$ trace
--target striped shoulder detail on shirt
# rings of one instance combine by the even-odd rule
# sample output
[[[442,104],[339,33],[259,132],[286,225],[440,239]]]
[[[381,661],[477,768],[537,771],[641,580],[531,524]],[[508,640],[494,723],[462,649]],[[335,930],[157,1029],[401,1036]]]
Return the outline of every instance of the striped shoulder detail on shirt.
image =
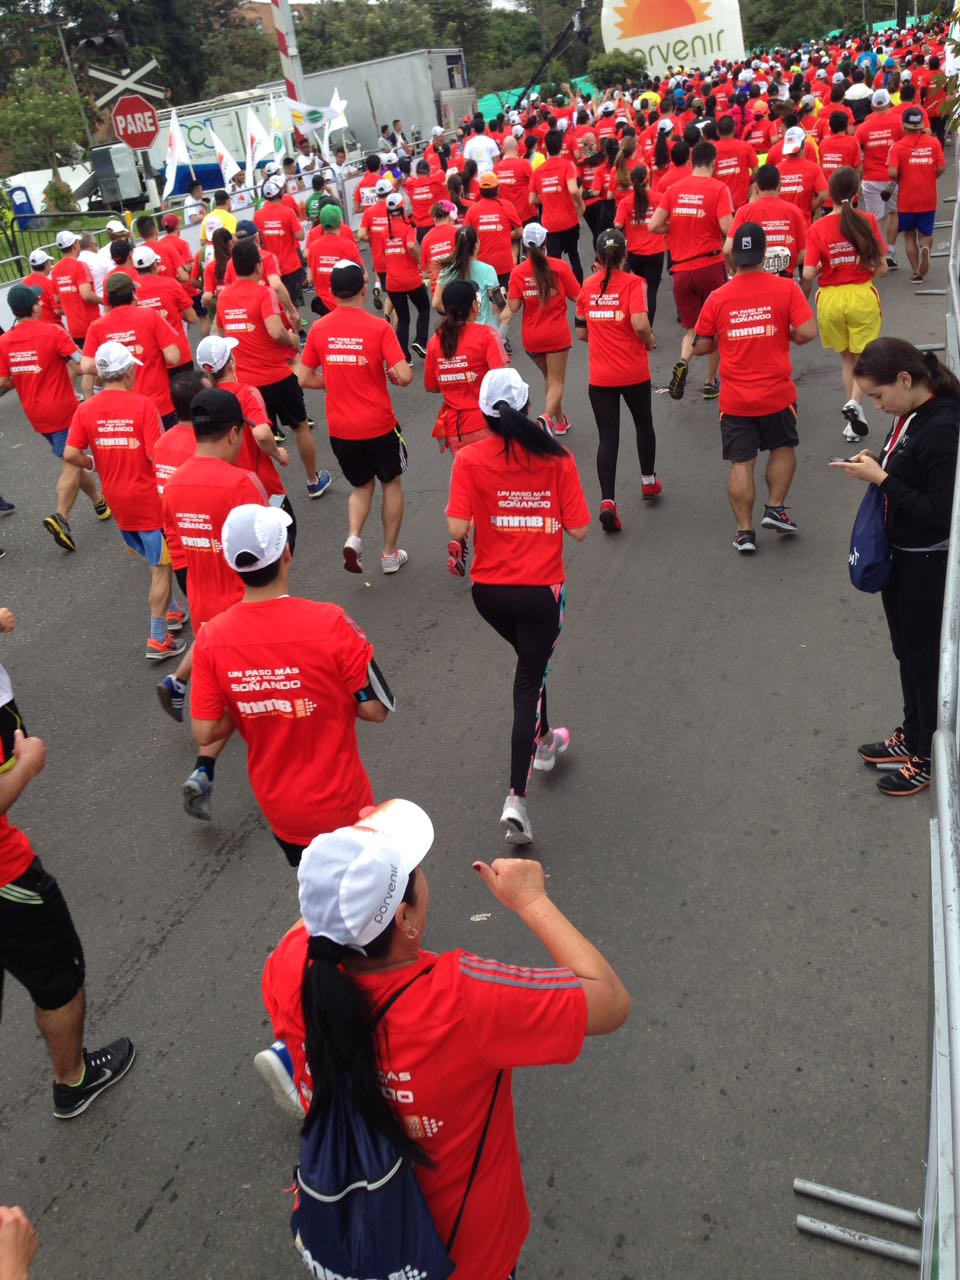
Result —
[[[573,989],[581,987],[580,981],[569,968],[540,969],[508,965],[464,952],[460,960],[460,971],[462,976],[477,981],[541,991]]]

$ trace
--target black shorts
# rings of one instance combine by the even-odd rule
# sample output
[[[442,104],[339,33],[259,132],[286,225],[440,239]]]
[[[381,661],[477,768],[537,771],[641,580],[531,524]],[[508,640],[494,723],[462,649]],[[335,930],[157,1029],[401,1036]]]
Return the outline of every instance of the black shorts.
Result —
[[[275,840],[283,852],[290,866],[298,868],[303,853],[308,846],[304,845],[300,845],[284,840],[273,832]]]
[[[2,1009],[3,979],[6,971],[25,987],[37,1008],[47,1011],[59,1009],[69,1003],[83,987],[85,978],[85,963],[81,944],[64,898],[55,879],[45,871],[36,857],[24,874],[0,889],[0,1013]]]
[[[796,447],[799,443],[797,428],[797,409],[795,404],[777,413],[758,416],[744,416],[721,414],[722,455],[724,460],[733,463],[748,462],[756,458],[759,451],[768,451],[782,447]]]
[[[331,448],[346,479],[355,488],[365,486],[376,478],[385,484],[396,479],[406,471],[408,457],[405,442],[397,425],[393,430],[378,437],[361,440],[330,437]]]
[[[186,596],[187,592],[187,566],[173,569],[174,576],[182,593]]]
[[[303,302],[303,288],[306,276],[305,268],[301,267],[296,271],[281,275],[281,281],[288,293],[293,304],[299,307]]]
[[[191,373],[195,370],[192,362],[187,362],[168,369],[168,376],[171,383],[180,375],[186,373]]]
[[[305,422],[307,417],[303,393],[295,374],[290,375],[278,381],[258,388],[264,400],[272,424],[275,428],[278,423],[283,426],[295,429]]]

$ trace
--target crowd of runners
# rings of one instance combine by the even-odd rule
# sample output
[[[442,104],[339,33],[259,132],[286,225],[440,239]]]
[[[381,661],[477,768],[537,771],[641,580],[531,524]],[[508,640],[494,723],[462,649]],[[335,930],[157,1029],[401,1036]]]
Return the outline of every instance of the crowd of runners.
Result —
[[[60,468],[45,529],[66,556],[82,546],[71,521],[79,493],[147,566],[147,662],[173,665],[157,686],[161,711],[191,727],[197,753],[182,794],[191,819],[213,821],[216,760],[236,735],[246,749],[250,785],[268,827],[299,880],[302,919],[270,957],[263,992],[278,1040],[255,1060],[280,1102],[316,1121],[346,1078],[357,1106],[415,1165],[439,1232],[465,1280],[507,1280],[528,1230],[511,1110],[497,1104],[501,1068],[573,1059],[586,1035],[614,1031],[629,1014],[629,998],[614,970],[549,901],[538,863],[510,858],[476,868],[494,894],[543,940],[558,967],[539,971],[421,949],[428,895],[422,863],[433,837],[428,815],[403,800],[379,806],[358,750],[356,720],[385,721],[395,702],[370,640],[341,607],[291,595],[296,551],[312,538],[300,499],[317,500],[334,484],[350,487],[341,559],[346,573],[370,572],[369,521],[380,489],[380,572],[469,574],[476,611],[516,652],[508,793],[499,817],[507,844],[522,848],[534,840],[526,793],[533,773],[552,770],[572,739],[547,717],[546,673],[565,615],[563,538],[624,532],[616,490],[622,401],[635,427],[642,501],[660,501],[652,353],[667,348],[662,381],[670,397],[716,399],[737,554],[755,553],[756,460],[767,453],[762,527],[789,538],[799,527],[787,504],[800,436],[790,346],[816,341],[838,354],[836,437],[856,445],[871,432],[864,399],[896,421],[882,448],[835,459],[836,467],[884,492],[894,569],[883,599],[904,690],[904,725],[860,750],[889,796],[914,795],[929,785],[939,625],[960,412],[960,383],[932,356],[891,335],[876,283],[905,256],[914,283],[928,278],[950,103],[939,80],[946,32],[936,25],[878,39],[824,42],[578,94],[526,98],[489,121],[475,115],[416,154],[395,120],[359,175],[300,140],[297,156],[262,173],[258,192],[192,190],[181,211],[108,222],[106,244],[64,229],[6,298],[16,324],[0,337],[0,375]],[[54,1115],[73,1118],[130,1069],[136,1052],[128,1038],[85,1051],[84,951],[59,888],[23,833],[0,816],[0,967],[27,987],[52,1059]],[[452,457],[446,531],[433,564],[411,565],[401,543],[410,425],[402,390],[419,377],[438,401],[431,437]],[[44,767],[44,743],[27,735],[10,680],[0,667],[1,815]],[[576,440],[595,438],[599,504],[592,517],[568,437],[565,382],[575,343],[586,342],[591,425],[577,422]],[[399,1070],[419,1073],[418,1112],[466,1117],[455,1142],[376,1083]],[[29,1253],[30,1230],[0,1209],[0,1277],[6,1239]],[[474,1081],[459,1072],[458,1035],[487,1048]],[[422,978],[390,1017],[389,1049],[369,1020]],[[183,221],[201,225],[198,253],[180,235]],[[515,366],[521,347],[536,375],[528,383]],[[482,1241],[489,1221],[501,1223],[496,1249]],[[303,390],[323,392],[315,424]]]

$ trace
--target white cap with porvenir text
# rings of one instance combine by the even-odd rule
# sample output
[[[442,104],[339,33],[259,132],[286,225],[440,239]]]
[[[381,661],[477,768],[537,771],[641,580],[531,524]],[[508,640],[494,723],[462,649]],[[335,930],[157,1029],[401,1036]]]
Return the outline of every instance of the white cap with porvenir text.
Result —
[[[241,574],[267,567],[278,560],[287,544],[287,531],[292,523],[292,517],[282,508],[251,503],[232,508],[222,527],[221,541],[224,558],[232,569]],[[241,564],[237,563],[239,557],[244,554],[252,556],[252,560]]]
[[[500,418],[500,413],[496,407],[499,403],[504,402],[521,414],[528,404],[530,396],[529,387],[514,368],[498,368],[489,370],[484,376],[479,391],[479,408],[488,417]]]

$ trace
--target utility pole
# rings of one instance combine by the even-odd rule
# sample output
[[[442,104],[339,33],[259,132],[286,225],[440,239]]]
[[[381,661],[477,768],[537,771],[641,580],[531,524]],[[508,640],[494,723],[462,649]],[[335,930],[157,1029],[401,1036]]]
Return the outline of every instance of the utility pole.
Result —
[[[57,24],[56,28],[64,59],[75,93],[79,101],[88,148],[92,153],[94,142],[88,119],[83,105],[83,101],[73,66],[71,61],[61,25]]]

